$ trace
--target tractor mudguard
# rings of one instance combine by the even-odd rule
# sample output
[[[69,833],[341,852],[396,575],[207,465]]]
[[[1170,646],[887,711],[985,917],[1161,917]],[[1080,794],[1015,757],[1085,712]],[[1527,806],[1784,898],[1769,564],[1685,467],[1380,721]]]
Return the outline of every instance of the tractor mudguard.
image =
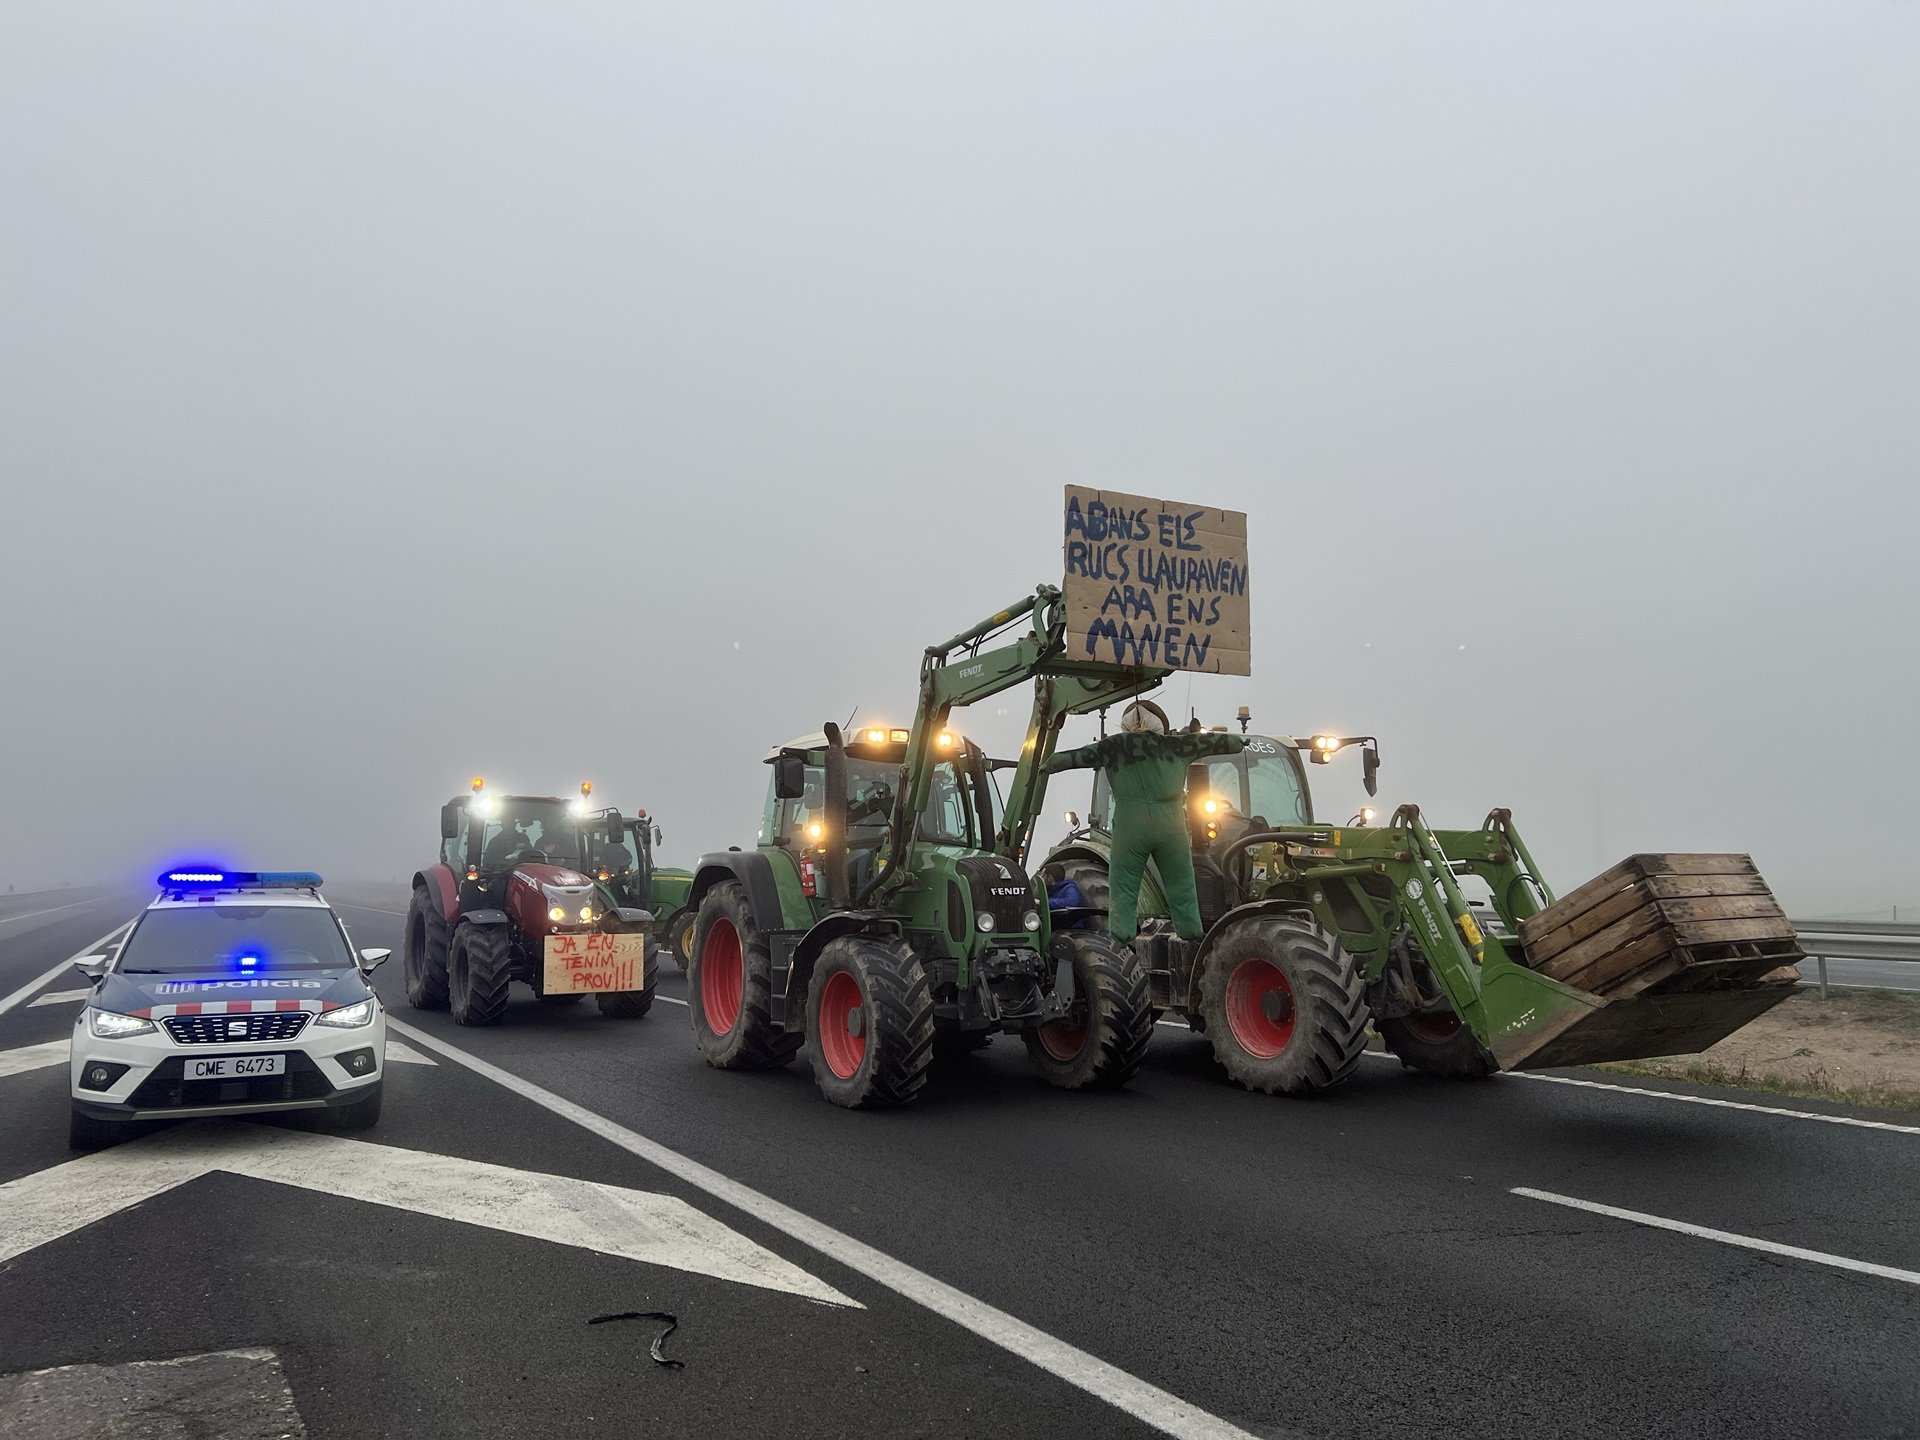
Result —
[[[457,883],[450,868],[443,863],[415,873],[412,882],[413,889],[425,888],[436,915],[450,925],[457,921],[460,915]]]
[[[777,883],[768,857],[755,851],[726,851],[703,856],[697,866],[688,905],[697,911],[707,892],[716,884],[736,879],[745,890],[756,924],[764,930],[787,929]]]
[[[618,907],[612,913],[623,925],[651,927],[655,918],[653,912],[645,909],[632,907]]]
[[[849,934],[865,934],[888,939],[898,939],[904,935],[904,927],[897,918],[880,912],[840,912],[826,916],[803,935],[790,952],[783,977],[777,949],[774,956],[774,995],[782,1003],[777,1012],[785,1029],[791,1033],[803,1033],[805,1028],[805,1001],[815,963],[822,949],[833,940]]]
[[[1205,962],[1221,936],[1232,922],[1246,918],[1260,916],[1301,916],[1317,924],[1321,923],[1313,907],[1303,900],[1285,899],[1264,899],[1243,904],[1228,911],[1219,917],[1193,949],[1191,966],[1184,978],[1184,992],[1172,995],[1176,1008],[1188,1011],[1196,1009],[1198,1004],[1198,978],[1204,970]]]
[[[491,909],[482,909],[464,912],[459,918],[459,923],[464,925],[487,926],[506,926],[509,922],[509,918],[505,910]]]

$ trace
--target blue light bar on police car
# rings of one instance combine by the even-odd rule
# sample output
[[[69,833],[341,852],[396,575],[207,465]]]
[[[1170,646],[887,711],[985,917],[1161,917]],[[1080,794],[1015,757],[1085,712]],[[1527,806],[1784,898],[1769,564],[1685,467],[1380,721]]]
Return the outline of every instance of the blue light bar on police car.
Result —
[[[205,868],[183,868],[161,873],[156,883],[168,890],[191,889],[276,889],[280,888],[317,889],[324,883],[319,873],[308,871],[261,872],[223,870]]]

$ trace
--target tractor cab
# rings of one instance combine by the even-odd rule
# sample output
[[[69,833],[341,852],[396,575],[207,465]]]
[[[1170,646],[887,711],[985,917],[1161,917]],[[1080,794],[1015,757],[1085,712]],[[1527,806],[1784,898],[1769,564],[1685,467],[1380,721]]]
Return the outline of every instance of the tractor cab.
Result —
[[[838,830],[844,829],[850,894],[859,895],[871,880],[882,857],[906,762],[909,731],[867,726],[845,737],[842,795],[829,794],[828,741],[823,732],[801,737],[768,753],[764,760],[772,769],[759,834],[761,844],[788,849],[801,858],[805,892],[811,899],[822,890],[816,865]],[[936,743],[949,755],[934,762],[926,803],[922,806],[913,838],[917,844],[974,852],[990,849],[999,806],[989,760],[972,743],[944,732]],[[844,805],[844,819],[835,818]]]
[[[579,799],[544,796],[494,795],[476,782],[472,794],[455,797],[442,808],[442,859],[458,880],[463,908],[505,905],[511,876],[518,871],[572,883],[586,883],[574,871],[628,883],[643,861],[618,810],[587,811],[590,785],[584,784]]]

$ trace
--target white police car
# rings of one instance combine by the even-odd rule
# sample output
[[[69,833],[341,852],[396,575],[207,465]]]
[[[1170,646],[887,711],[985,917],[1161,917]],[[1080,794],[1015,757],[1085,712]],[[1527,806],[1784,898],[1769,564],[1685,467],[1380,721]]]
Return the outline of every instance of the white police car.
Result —
[[[209,868],[172,870],[159,877],[161,889],[113,956],[95,955],[75,963],[95,985],[73,1031],[70,1066],[72,1146],[87,1150],[115,1143],[135,1120],[313,1110],[335,1129],[365,1129],[379,1119],[385,1063],[385,1017],[366,976],[391,953],[383,948],[354,952],[342,923],[320,895],[321,877],[309,872],[237,872]]]

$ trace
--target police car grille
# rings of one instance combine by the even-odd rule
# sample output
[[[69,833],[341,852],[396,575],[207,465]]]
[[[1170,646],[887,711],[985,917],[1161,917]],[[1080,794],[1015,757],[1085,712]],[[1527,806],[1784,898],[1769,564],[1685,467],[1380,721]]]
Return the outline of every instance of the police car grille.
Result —
[[[291,1039],[302,1031],[310,1017],[304,1012],[269,1012],[241,1015],[223,1014],[170,1017],[163,1022],[174,1041],[184,1044],[248,1043]]]

